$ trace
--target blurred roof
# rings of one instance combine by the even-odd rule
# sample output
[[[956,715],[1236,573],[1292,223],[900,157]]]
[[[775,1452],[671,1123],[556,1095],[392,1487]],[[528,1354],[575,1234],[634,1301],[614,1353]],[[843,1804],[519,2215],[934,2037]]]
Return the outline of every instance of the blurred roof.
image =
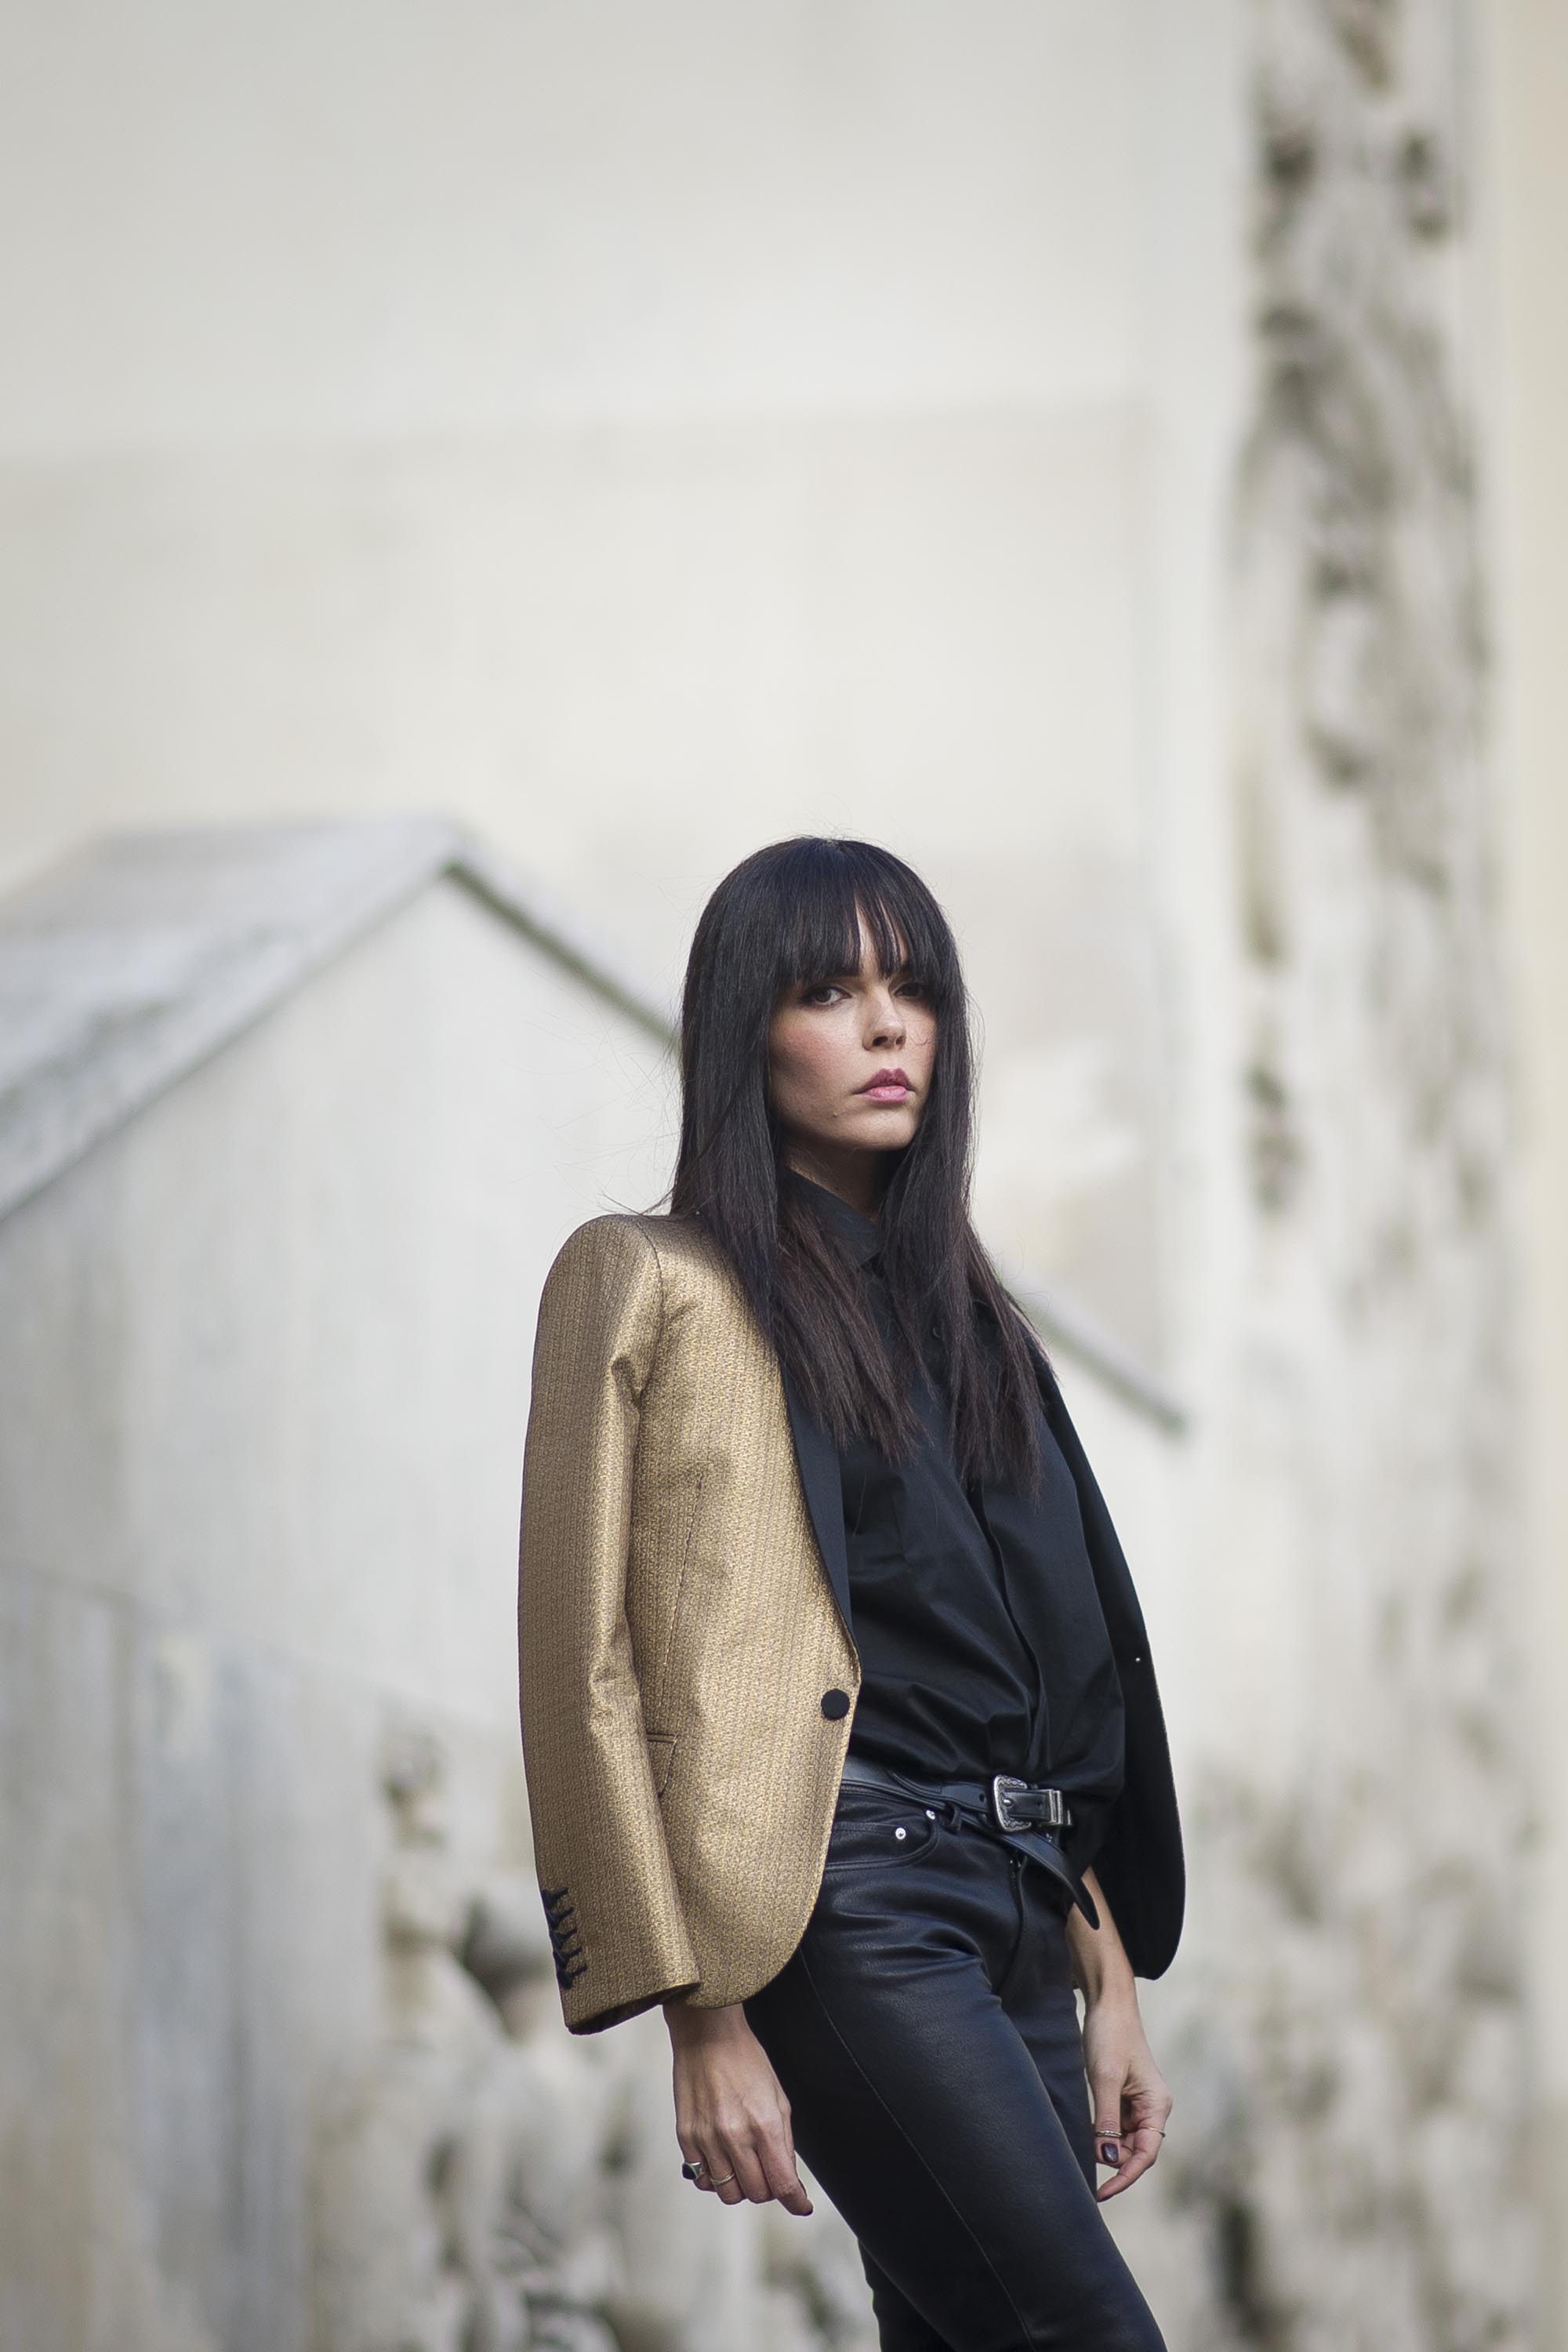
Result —
[[[126,833],[95,841],[0,901],[0,1216],[20,1203],[155,1095],[229,1041],[317,970],[443,875],[465,883],[545,951],[660,1039],[669,1035],[670,1014],[574,928],[570,917],[460,826],[443,818],[414,816],[321,823],[222,825]]]
[[[515,872],[480,839],[443,816],[405,816],[307,823],[231,824],[124,833],[98,839],[0,899],[0,1218],[29,1198],[150,1100],[228,1042],[350,945],[443,877],[466,886],[536,947],[662,1043],[671,1039],[674,1014],[583,931],[542,885]],[[1179,1431],[1186,1416],[1163,1385],[1067,1300],[1015,1286],[1016,1295],[1044,1335],[1162,1427]]]

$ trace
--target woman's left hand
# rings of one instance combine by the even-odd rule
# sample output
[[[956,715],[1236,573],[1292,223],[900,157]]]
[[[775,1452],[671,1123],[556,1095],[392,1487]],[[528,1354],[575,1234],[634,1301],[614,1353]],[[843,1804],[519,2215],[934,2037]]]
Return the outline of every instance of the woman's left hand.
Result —
[[[1125,1985],[1088,1999],[1082,2029],[1085,2066],[1092,2102],[1095,2151],[1099,2162],[1115,2167],[1114,2176],[1095,2189],[1100,2202],[1129,2188],[1157,2158],[1173,2104],[1171,2094],[1152,2055],[1130,1977]]]

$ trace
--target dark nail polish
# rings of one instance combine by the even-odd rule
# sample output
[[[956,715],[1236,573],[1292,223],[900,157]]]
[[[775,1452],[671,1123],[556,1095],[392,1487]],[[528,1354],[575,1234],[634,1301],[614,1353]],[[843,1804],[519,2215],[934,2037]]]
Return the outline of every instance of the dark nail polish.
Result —
[[[1119,2151],[1117,2142],[1106,2138],[1100,2142],[1100,2160],[1108,2166],[1115,2166],[1119,2160]]]

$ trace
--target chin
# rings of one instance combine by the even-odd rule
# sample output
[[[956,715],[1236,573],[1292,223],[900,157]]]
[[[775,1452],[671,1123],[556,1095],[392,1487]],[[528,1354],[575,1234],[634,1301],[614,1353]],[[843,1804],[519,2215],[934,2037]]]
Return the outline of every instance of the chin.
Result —
[[[861,1148],[876,1150],[903,1150],[912,1139],[920,1123],[919,1114],[901,1106],[894,1109],[882,1109],[862,1114],[855,1122],[850,1140]]]

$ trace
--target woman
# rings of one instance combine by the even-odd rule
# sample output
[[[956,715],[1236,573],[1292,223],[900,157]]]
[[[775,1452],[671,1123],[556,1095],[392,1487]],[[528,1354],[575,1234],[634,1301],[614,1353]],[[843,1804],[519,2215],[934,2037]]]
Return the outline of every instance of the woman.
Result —
[[[1167,1967],[1181,1927],[1183,1855],[1160,1707],[1138,1604],[1119,1543],[1046,1360],[973,1234],[967,1210],[973,1075],[965,997],[950,927],[910,869],[868,844],[802,838],[759,851],[720,884],[697,927],[682,1006],[683,1129],[669,1215],[599,1217],[568,1239],[543,1290],[524,1468],[520,1619],[524,1745],[541,1882],[568,2025],[585,2033],[660,2002],[673,2043],[677,2131],[688,2178],[718,2198],[808,2211],[795,2147],[859,2238],[884,2347],[901,2352],[1152,2352],[1163,2340],[1096,2208],[1155,2161],[1171,2102],[1142,2031],[1133,1977]]]

